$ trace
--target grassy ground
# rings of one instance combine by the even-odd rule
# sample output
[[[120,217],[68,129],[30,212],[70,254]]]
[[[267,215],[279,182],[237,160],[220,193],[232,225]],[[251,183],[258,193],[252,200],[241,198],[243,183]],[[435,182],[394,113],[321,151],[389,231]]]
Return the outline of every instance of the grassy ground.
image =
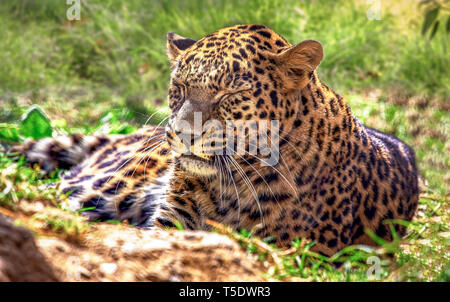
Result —
[[[306,242],[296,242],[290,251],[279,251],[244,234],[233,234],[225,228],[217,226],[218,230],[234,237],[267,262],[268,276],[286,280],[367,280],[366,272],[371,266],[369,257],[375,255],[381,260],[380,280],[450,280],[449,244],[450,140],[450,59],[448,38],[441,27],[432,41],[421,36],[420,29],[423,18],[416,4],[406,1],[382,1],[381,20],[368,20],[366,1],[296,1],[292,0],[250,1],[227,0],[147,1],[92,0],[82,2],[80,21],[67,22],[65,0],[8,0],[0,2],[0,40],[0,131],[18,123],[31,104],[38,104],[49,117],[54,133],[91,132],[127,133],[145,122],[149,115],[164,107],[169,73],[165,52],[165,35],[169,30],[193,38],[199,38],[222,27],[239,23],[264,23],[280,33],[293,43],[306,39],[317,39],[324,45],[325,57],[318,70],[323,81],[346,98],[356,116],[368,125],[396,135],[414,147],[422,177],[422,193],[417,218],[409,227],[410,233],[406,239],[387,244],[382,252],[353,247],[332,259],[326,259],[309,252]],[[44,200],[50,204],[59,198],[56,192],[39,189],[43,183],[38,172],[13,163],[0,154],[0,210],[18,212],[20,201]],[[41,218],[56,232],[74,233],[71,219]],[[161,109],[150,122],[157,124],[168,112]],[[329,264],[335,260],[346,263],[338,269]],[[397,252],[393,258],[381,254],[390,251]],[[76,233],[82,227],[74,217]]]

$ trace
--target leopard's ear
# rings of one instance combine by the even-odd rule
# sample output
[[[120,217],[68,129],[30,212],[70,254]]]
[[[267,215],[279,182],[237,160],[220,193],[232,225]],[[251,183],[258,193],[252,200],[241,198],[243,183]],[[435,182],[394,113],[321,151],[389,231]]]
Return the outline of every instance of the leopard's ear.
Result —
[[[170,62],[173,63],[180,54],[181,54],[187,49],[195,43],[197,41],[187,38],[185,38],[176,34],[172,32],[171,32],[167,34],[167,51]]]
[[[273,58],[281,71],[285,86],[289,90],[294,89],[299,90],[305,87],[309,80],[309,76],[319,65],[323,57],[323,50],[322,46],[318,41],[310,40],[306,40],[289,48],[274,56]]]

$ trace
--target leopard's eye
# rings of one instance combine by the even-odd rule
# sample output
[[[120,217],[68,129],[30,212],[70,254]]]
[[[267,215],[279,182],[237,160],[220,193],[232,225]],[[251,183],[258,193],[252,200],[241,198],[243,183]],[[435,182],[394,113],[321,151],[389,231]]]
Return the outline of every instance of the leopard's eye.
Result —
[[[217,103],[221,103],[222,101],[226,99],[234,93],[226,93],[221,96],[220,97]]]
[[[215,102],[213,103],[213,107],[217,107],[225,100],[231,96],[237,93],[238,92],[227,92],[217,96],[216,95]]]

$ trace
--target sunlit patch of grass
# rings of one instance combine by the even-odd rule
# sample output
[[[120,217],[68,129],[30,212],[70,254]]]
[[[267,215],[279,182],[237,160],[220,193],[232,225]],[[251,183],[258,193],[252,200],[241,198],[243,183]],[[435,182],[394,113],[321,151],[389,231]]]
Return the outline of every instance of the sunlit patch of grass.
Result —
[[[275,245],[266,243],[266,240],[253,237],[252,233],[244,230],[237,232],[228,227],[212,221],[207,221],[215,230],[236,240],[245,248],[259,259],[267,269],[266,278],[287,281],[382,281],[389,277],[391,269],[394,265],[388,254],[393,252],[395,244],[391,244],[383,249],[378,249],[367,246],[349,246],[331,257],[327,257],[310,250],[316,243],[298,239],[292,242],[291,248],[285,250],[277,248]],[[379,269],[375,272],[370,269],[375,263]]]
[[[443,277],[450,266],[450,258],[448,252],[448,247],[450,243],[449,224],[450,219],[448,205],[448,197],[429,196],[423,193],[419,203],[419,209],[415,219],[409,228],[411,233],[407,240],[402,243],[400,252],[395,254],[395,259],[399,264],[394,274],[402,276],[407,280],[416,281],[438,281]]]
[[[31,219],[44,222],[45,224],[40,228],[48,231],[53,234],[55,233],[61,235],[66,239],[73,241],[78,241],[84,233],[85,234],[90,228],[90,224],[86,222],[86,219],[78,215],[71,214],[63,215],[61,214],[67,214],[63,211],[59,211],[56,213],[51,214],[45,213],[38,213],[33,215]]]
[[[58,203],[65,200],[66,196],[62,194],[49,185],[58,180],[56,172],[49,175],[47,174],[45,179],[37,166],[33,168],[25,165],[25,161],[20,157],[17,162],[0,152],[0,213],[14,219],[16,224],[27,227],[35,233],[39,235],[61,236],[66,239],[77,241],[83,233],[89,229],[89,225],[84,218],[78,215],[64,211],[60,208]]]
[[[51,188],[46,187],[48,184],[56,180],[56,176],[54,173],[50,175],[48,179],[44,180],[40,178],[44,175],[37,169],[35,169],[25,166],[25,162],[22,157],[16,162],[2,153],[0,151],[0,206],[11,209],[15,209],[20,201],[42,201],[47,203],[54,204],[59,195],[57,191]]]

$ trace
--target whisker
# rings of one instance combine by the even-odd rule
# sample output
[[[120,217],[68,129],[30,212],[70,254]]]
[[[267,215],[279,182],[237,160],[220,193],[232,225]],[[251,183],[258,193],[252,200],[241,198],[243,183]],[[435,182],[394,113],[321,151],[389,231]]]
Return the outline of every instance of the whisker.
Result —
[[[228,158],[232,161],[230,161],[234,166],[244,181],[254,197],[260,212],[261,222],[262,226],[264,226],[265,225],[264,220],[262,209],[259,199],[259,198],[255,189],[247,175],[246,175],[244,170],[240,167],[239,163],[237,163],[235,159],[231,157]]]
[[[134,173],[142,160],[144,158],[148,155],[148,151],[145,155],[142,155],[142,153],[137,154],[131,158],[131,160],[136,158],[139,155],[141,155],[141,158],[134,171],[132,177],[134,174]],[[150,147],[152,148],[149,152],[160,146],[163,141],[161,140],[156,142]],[[115,176],[116,172],[117,174],[118,169],[115,170],[117,171],[114,171],[112,176]],[[127,174],[130,170],[132,168],[130,168],[126,170],[125,174]],[[123,180],[120,180],[117,185],[119,185],[122,181]],[[129,160],[124,163],[125,164],[129,162]],[[117,192],[117,188],[116,186],[116,190]],[[150,148],[149,146],[148,148]],[[109,182],[109,179],[108,180]]]
[[[167,117],[161,121],[155,128],[148,138],[143,141],[141,145],[145,145],[146,144],[151,140],[156,138],[165,136],[165,133],[157,134],[159,135],[154,135],[154,134],[158,128],[165,120],[169,118],[170,117]],[[154,145],[154,143],[149,146],[145,148],[144,148],[142,152],[145,152],[149,149],[147,148],[152,148]],[[166,139],[162,139],[157,142],[161,142],[165,140]],[[144,167],[144,179],[145,177],[145,171],[146,167]],[[134,170],[133,174],[134,176],[134,172],[135,172]],[[125,171],[128,172],[129,170]],[[139,161],[139,163],[138,166],[140,163]],[[148,160],[147,161],[148,163]]]
[[[303,153],[300,152],[298,147],[292,144],[291,142],[280,136],[278,137],[280,138],[288,143],[293,149],[300,157],[303,157]],[[302,142],[304,142],[303,140]],[[281,153],[280,154],[281,156]]]
[[[149,153],[157,149],[162,143],[165,139],[160,139],[155,142],[151,142],[149,146],[144,148],[142,152],[145,152],[150,149],[144,156],[142,153],[135,153],[135,155],[128,160],[122,165],[113,172],[106,182],[107,184],[113,176],[116,176],[117,171],[126,164],[135,159],[139,154],[141,156],[135,167],[131,176],[134,176],[134,174],[141,163],[145,158],[149,158]],[[156,131],[163,122],[170,117],[166,117],[158,124],[148,138],[143,141],[140,145],[145,145],[154,139],[165,136],[165,132],[157,135],[153,135]],[[115,193],[116,196],[118,188],[123,181],[121,178],[116,184]],[[153,115],[160,111],[158,110],[148,118],[146,124]],[[144,166],[144,179],[145,175],[146,166]],[[128,168],[125,173],[129,172],[131,168]],[[115,203],[116,212],[118,212],[117,206]],[[146,165],[148,161],[147,159]]]
[[[158,125],[156,125],[154,130],[153,130],[152,134],[150,134],[148,138],[144,140],[142,144],[146,144],[149,141],[155,137],[154,134],[159,128],[163,122],[167,121],[166,120],[170,118],[171,117],[167,117],[162,120],[161,121]],[[160,135],[165,135],[165,133],[163,133]]]
[[[224,156],[223,158],[226,162],[226,167],[229,173],[229,177],[232,181],[234,186],[237,200],[238,204],[238,220],[240,220],[240,200],[239,193],[237,189],[236,183],[232,174],[232,173],[229,160],[229,156]]]
[[[281,209],[281,205],[280,205],[278,200],[273,191],[265,179],[259,171],[250,163],[242,156],[238,155],[240,154],[235,154],[237,155],[243,160],[259,175],[266,185],[270,191],[272,195],[276,201],[280,209]]]
[[[290,168],[288,166],[281,152],[279,152],[280,157],[283,162],[285,167],[286,167],[286,169],[290,175],[292,180],[293,180],[294,182],[295,178],[292,173]],[[295,196],[299,195],[297,190],[294,190]],[[269,139],[271,143],[272,146],[272,141],[269,137]],[[288,141],[287,141],[288,143],[290,142]]]
[[[243,151],[249,155],[254,157],[273,169],[282,177],[291,188],[295,194],[296,195],[298,194],[296,189],[295,188],[291,183],[278,169],[271,165],[266,162],[266,161],[259,157],[251,154],[247,151],[245,150],[241,150]]]
[[[150,158],[151,154],[151,152],[154,152],[157,148],[161,146],[162,142],[161,140],[154,145],[152,149],[148,151],[145,155],[142,155],[139,161],[136,165],[134,170],[131,176],[132,177],[141,163],[144,159],[145,158]],[[115,192],[115,196],[117,194],[117,190],[120,184],[121,183],[123,182],[120,179],[116,186]],[[117,202],[114,203],[116,212],[117,214],[118,212]],[[124,173],[127,174],[130,170],[131,169],[126,169],[128,170]],[[144,175],[145,173],[145,166],[144,168]]]
[[[140,112],[127,108],[111,108],[110,111],[128,111],[133,113],[138,114],[147,120],[148,116],[149,115],[141,112]],[[165,109],[164,107],[159,109],[151,115],[151,117],[156,113],[160,111],[161,110]]]
[[[302,138],[295,136],[292,134],[286,131],[279,129],[277,130],[286,134],[286,136],[287,136],[291,137],[302,142],[305,142]],[[280,135],[279,137],[281,137]]]
[[[132,178],[134,175],[134,174],[141,163],[145,158],[147,158],[149,159],[151,154],[158,148],[161,146],[162,142],[163,141],[160,141],[155,145],[144,155],[141,158],[137,164],[131,176]]]
[[[161,108],[156,111],[152,114],[151,114],[144,124],[145,127],[147,124],[154,115],[161,111],[165,109],[164,107],[162,108]],[[162,123],[160,122],[158,126]],[[169,117],[164,118],[163,120],[167,118]]]
[[[219,175],[221,186],[222,188],[222,184],[223,182],[223,187],[225,187],[225,178],[228,178],[228,185],[227,184],[226,188],[231,185],[231,182],[230,177],[226,177],[228,176],[224,173],[224,163],[221,161],[223,160],[222,156],[217,156],[214,158],[216,158],[219,165],[219,171],[220,175]],[[221,194],[219,198],[222,199],[223,195],[224,193],[225,195],[225,189],[223,189]]]
[[[220,191],[220,196],[221,208],[222,206],[223,200],[222,196],[223,198],[224,191],[222,185],[222,164],[220,160],[217,161],[218,162],[220,166],[219,171],[219,175]],[[216,162],[216,160],[214,161]],[[216,158],[217,160],[217,157]]]

